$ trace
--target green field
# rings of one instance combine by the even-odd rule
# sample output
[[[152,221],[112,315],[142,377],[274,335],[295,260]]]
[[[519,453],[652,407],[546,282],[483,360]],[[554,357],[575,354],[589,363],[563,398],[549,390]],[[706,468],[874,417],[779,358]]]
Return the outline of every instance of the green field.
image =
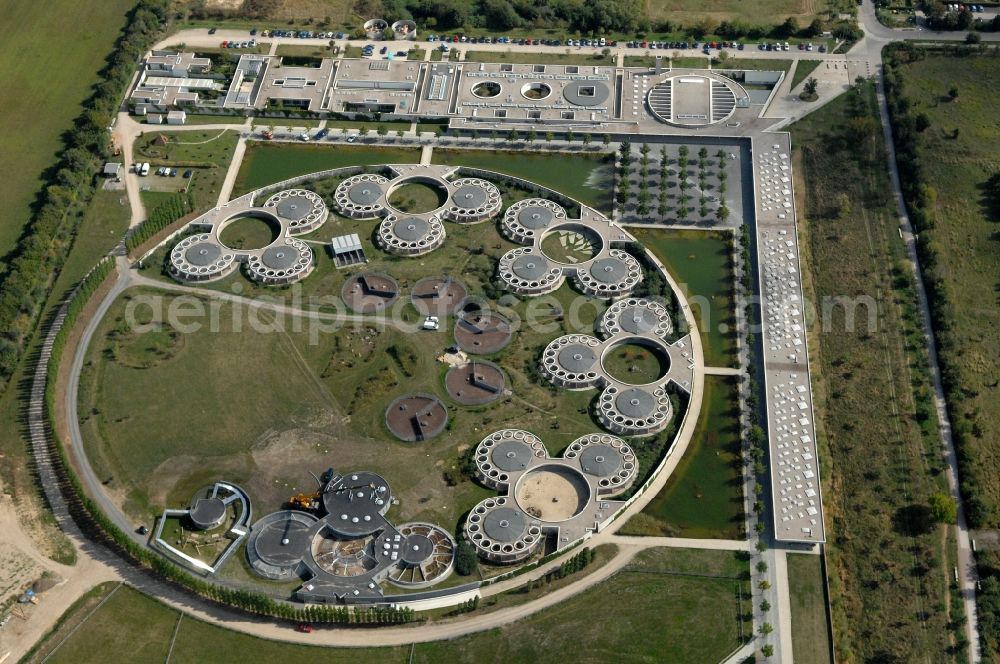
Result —
[[[470,150],[465,151],[435,149],[432,156],[432,163],[460,166],[468,166],[501,172],[532,181],[560,192],[606,213],[610,213],[612,204],[611,177],[611,166],[606,155],[582,154],[565,154],[549,155],[523,152]],[[480,139],[484,144],[489,139],[484,136]]]
[[[398,647],[366,648],[325,648],[271,641],[220,628],[182,614],[126,586],[120,587],[98,610],[87,616],[115,586],[106,583],[68,611],[57,630],[43,641],[25,662],[33,664],[47,656],[52,664],[121,664],[138,661],[163,661],[173,642],[169,662],[180,664],[229,661],[287,661],[305,664],[415,664],[505,662],[512,664],[563,663],[569,651],[580,664],[599,664],[612,660],[629,664],[661,661],[665,652],[675,664],[701,664],[719,661],[740,644],[740,633],[749,633],[750,625],[736,617],[749,609],[748,563],[731,552],[657,549],[642,552],[630,566],[606,581],[547,610],[507,626],[456,639]],[[613,615],[606,610],[607,597],[619,600]]]
[[[267,218],[251,216],[247,215],[230,220],[220,234],[220,241],[227,246],[236,249],[256,249],[264,247],[272,243],[280,234],[280,225]]]
[[[897,661],[959,661],[950,651],[949,614],[943,608],[947,589],[940,529],[912,518],[943,485],[942,459],[934,419],[917,418],[916,404],[931,404],[922,331],[904,246],[898,237],[896,211],[887,169],[873,86],[841,96],[791,126],[796,190],[805,297],[812,302],[843,296],[872,298],[877,307],[877,325],[870,328],[865,306],[857,307],[854,325],[846,325],[846,308],[838,305],[813,326],[810,347],[820,466],[829,531],[827,548],[837,654],[841,660],[871,661],[889,653]]]
[[[622,534],[675,536],[680,537],[738,539],[744,537],[741,481],[739,419],[737,384],[735,378],[707,376],[705,380],[703,403],[694,434],[685,454],[664,487],[642,511],[622,528]]]
[[[56,163],[58,155],[63,149],[61,134],[70,128],[92,86],[125,21],[125,15],[135,2],[131,0],[109,0],[92,5],[69,0],[41,3],[24,0],[9,0],[0,13],[0,31],[4,36],[4,56],[0,58],[0,76],[9,90],[0,100],[0,120],[5,128],[3,158],[0,164],[0,209],[4,209],[4,219],[0,227],[0,256],[5,256],[12,248],[31,214],[30,206],[41,186],[43,171]],[[82,24],[87,26],[86,35],[62,40],[63,45],[56,48],[50,39],[39,39],[40,35],[74,35]]]
[[[669,369],[669,358],[662,354],[657,350],[635,343],[625,343],[611,349],[603,358],[603,366],[611,376],[630,384],[640,385],[652,383],[666,374]]]
[[[691,305],[702,340],[706,366],[735,366],[737,361],[736,352],[734,288],[731,262],[730,235],[716,232],[652,229],[635,226],[629,229],[666,267],[677,282]]]
[[[447,191],[424,183],[406,183],[394,190],[388,200],[389,204],[403,212],[418,213],[430,212],[439,208],[447,202]]]
[[[800,25],[806,25],[822,11],[827,3],[822,0],[650,0],[646,5],[649,17],[655,20],[668,20],[693,25],[708,18],[718,21],[726,19],[739,21],[756,25],[772,25],[780,23],[790,16],[796,18]]]
[[[420,149],[378,148],[367,146],[343,146],[283,145],[250,142],[248,146],[235,183],[233,197],[238,196],[263,186],[296,176],[324,170],[356,165],[391,163],[415,163],[419,161]]]
[[[823,587],[824,583],[821,558],[817,555],[795,554],[788,553],[787,558],[787,567],[791,608],[791,618],[794,661],[798,664],[831,664],[830,653],[830,637],[827,620],[826,604]]]

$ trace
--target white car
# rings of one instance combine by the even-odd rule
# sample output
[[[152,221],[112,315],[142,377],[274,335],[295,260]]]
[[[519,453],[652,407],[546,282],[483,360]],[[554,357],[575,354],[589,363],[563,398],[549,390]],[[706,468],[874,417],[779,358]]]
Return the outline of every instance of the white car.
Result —
[[[299,135],[299,140],[304,141],[309,141],[310,139],[308,132],[303,133]]]
[[[347,140],[348,143],[352,143],[356,142],[357,138],[357,136],[356,135],[352,135],[348,137]]]
[[[440,325],[439,318],[436,316],[427,316],[422,324],[422,329],[435,331],[439,329]]]

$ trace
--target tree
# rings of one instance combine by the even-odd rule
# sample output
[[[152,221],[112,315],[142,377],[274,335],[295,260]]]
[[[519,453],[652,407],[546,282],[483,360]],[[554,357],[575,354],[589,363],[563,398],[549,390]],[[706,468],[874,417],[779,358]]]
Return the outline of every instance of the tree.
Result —
[[[933,518],[939,523],[952,524],[956,522],[957,514],[957,505],[950,495],[944,492],[940,491],[933,494],[930,498],[930,507]]]
[[[766,636],[773,632],[773,626],[769,623],[766,622],[761,625],[759,630],[761,635]]]
[[[761,652],[764,658],[768,658],[772,657],[774,653],[774,646],[770,644],[767,644],[762,647]]]
[[[965,43],[971,45],[979,44],[981,40],[981,36],[978,32],[970,31],[966,36]]]
[[[760,609],[762,612],[766,612],[770,610],[771,606],[768,600],[765,599],[760,602]]]
[[[537,139],[537,132],[533,126],[528,132],[527,136],[527,140],[529,144],[533,144]]]
[[[953,101],[957,99],[959,95],[959,89],[957,85],[952,85],[948,92],[949,99]]]
[[[757,562],[756,568],[757,572],[762,574],[767,572],[768,566],[765,561],[762,560]]]
[[[817,97],[818,80],[814,77],[809,77],[803,86],[803,90],[799,97],[802,99],[811,101],[816,99]]]
[[[592,141],[592,135],[589,133],[585,133],[583,136],[583,143],[585,146],[589,146]]]
[[[515,129],[511,129],[508,134],[508,140],[513,143],[519,141],[520,137],[519,132]]]
[[[611,138],[609,134],[604,134],[602,140],[602,142],[604,146],[608,146],[610,144]]]
[[[359,130],[359,135],[363,137],[367,135],[369,131],[369,130],[366,126],[362,126]]]
[[[765,579],[766,580],[761,580],[758,584],[758,588],[763,591],[769,590],[771,586],[769,582]]]
[[[551,142],[554,138],[554,134],[551,132],[546,132],[544,136],[544,140],[547,142]]]
[[[473,545],[463,538],[460,538],[455,558],[455,570],[459,575],[466,576],[474,574],[478,568],[478,558]]]
[[[380,124],[377,128],[377,134],[380,136],[384,136],[388,133],[388,129],[384,124]]]

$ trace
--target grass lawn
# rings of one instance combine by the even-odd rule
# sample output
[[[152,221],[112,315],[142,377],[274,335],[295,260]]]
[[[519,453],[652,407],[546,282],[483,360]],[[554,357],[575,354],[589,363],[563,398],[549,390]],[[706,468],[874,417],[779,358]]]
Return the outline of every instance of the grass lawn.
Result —
[[[623,527],[622,534],[677,536],[681,537],[737,539],[743,537],[743,519],[739,443],[739,419],[737,385],[735,378],[710,376],[705,378],[705,388],[703,406],[691,444],[664,488],[641,512]]]
[[[424,213],[436,210],[447,202],[447,191],[420,182],[405,184],[393,191],[388,201],[391,205],[404,212],[417,213]]]
[[[146,598],[135,590],[123,585],[114,590],[100,608],[84,621],[81,625],[46,661],[54,664],[63,663],[69,664],[88,660],[93,657],[117,653],[122,657],[121,661],[165,661],[169,648],[173,630],[179,618],[179,613],[163,604]]]
[[[260,217],[244,216],[235,219],[228,223],[221,233],[220,238],[223,244],[234,249],[255,249],[264,247],[272,243],[280,235],[280,226],[271,220]]]
[[[612,174],[607,154],[544,154],[495,150],[491,151],[475,150],[455,150],[435,149],[432,156],[432,163],[482,168],[512,175],[532,181],[565,194],[606,213],[610,213],[612,202],[611,180]],[[485,143],[490,138],[482,137],[481,142]]]
[[[275,55],[293,58],[314,58],[318,61],[324,58],[332,57],[330,50],[327,46],[301,45],[290,44],[278,44]]]
[[[558,64],[581,65],[612,66],[615,62],[612,56],[605,57],[598,53],[593,55],[580,52],[575,53],[557,52],[475,51],[467,51],[465,61],[476,62],[500,62],[522,64]]]
[[[904,247],[897,233],[897,222],[873,86],[843,95],[791,126],[804,288],[807,301],[819,302],[832,297],[870,297],[878,306],[878,325],[870,329],[864,307],[858,308],[855,325],[847,326],[842,306],[810,330],[811,364],[826,512],[830,525],[827,548],[837,650],[841,658],[869,661],[889,652],[900,661],[957,661],[949,652],[949,614],[942,608],[947,590],[942,539],[937,529],[925,530],[910,524],[911,506],[926,505],[931,494],[944,486],[940,449],[934,420],[918,421],[915,404],[931,403],[922,335]],[[855,117],[872,118],[865,133],[857,136]]]
[[[3,141],[4,158],[0,164],[0,209],[4,209],[4,219],[0,226],[0,256],[5,256],[12,248],[31,215],[30,206],[41,187],[43,171],[56,163],[58,154],[64,149],[60,134],[70,128],[73,120],[82,110],[81,104],[97,81],[97,74],[125,22],[125,14],[134,4],[133,0],[110,0],[94,4],[65,0],[43,3],[26,0],[9,0],[0,13],[0,31],[4,36],[4,54],[0,59],[0,77],[11,91],[0,99],[0,120],[7,129]],[[39,39],[39,35],[77,35],[56,47],[49,39]],[[84,24],[87,28],[85,36],[76,33]]]
[[[736,349],[734,299],[730,243],[731,236],[727,233],[643,228],[634,226],[629,229],[637,239],[652,251],[674,277],[692,307],[704,347],[706,366],[736,366]]]
[[[416,645],[413,662],[427,664],[446,661],[467,664],[482,662],[562,663],[570,652],[575,663],[600,664],[611,661],[628,663],[669,661],[676,664],[715,662],[720,661],[740,644],[740,632],[750,634],[750,623],[741,623],[738,615],[749,610],[748,564],[731,552],[657,549],[642,552],[630,566],[606,581],[535,616],[495,630],[443,642]],[[616,605],[613,611],[600,610],[611,601]]]
[[[415,163],[419,161],[420,149],[380,148],[365,146],[280,145],[257,142],[248,142],[247,149],[236,180],[233,197],[236,197],[265,185],[303,174],[346,166],[388,163]]]
[[[158,166],[169,166],[175,168],[181,173],[189,168],[194,171],[188,188],[196,210],[206,209],[215,205],[240,134],[233,130],[202,130],[174,131],[153,131],[142,135],[134,144],[134,160],[139,161],[148,161],[154,169]],[[169,180],[170,186],[182,186],[185,182],[180,175]],[[152,210],[150,202],[146,202],[147,212]],[[159,136],[167,137],[167,142],[163,143]],[[146,194],[159,192],[143,192],[145,200]]]
[[[641,553],[631,565],[608,580],[549,609],[507,626],[453,640],[396,647],[364,648],[326,648],[269,641],[212,625],[180,613],[126,586],[120,587],[103,606],[87,618],[94,607],[114,586],[107,583],[68,611],[59,630],[45,639],[26,662],[37,663],[65,640],[48,661],[81,664],[121,664],[138,661],[162,661],[173,640],[170,662],[177,664],[229,661],[288,661],[304,664],[394,664],[452,662],[510,662],[514,664],[563,662],[567,652],[574,651],[574,660],[586,664],[595,664],[610,661],[633,663],[659,661],[669,651],[671,663],[694,664],[718,661],[740,644],[740,633],[749,633],[750,623],[740,622],[739,615],[748,611],[748,563],[732,552],[654,549]],[[612,616],[601,608],[609,596],[622,599]],[[596,615],[602,621],[599,630],[593,627]],[[81,627],[70,633],[85,618]]]
[[[787,565],[791,611],[792,634],[794,661],[798,664],[831,664],[829,645],[830,641],[823,587],[824,582],[820,555],[788,554]]]
[[[792,80],[791,87],[793,89],[808,77],[821,64],[821,60],[808,60],[800,59],[797,64],[795,72]]]
[[[626,343],[615,347],[605,355],[603,362],[604,367],[611,376],[628,383],[639,385],[650,383],[665,375],[669,369],[669,359],[657,351],[637,343]]]
[[[186,115],[186,125],[217,124],[244,124],[247,119],[245,116],[235,115],[212,115],[210,114],[196,115],[190,113]]]

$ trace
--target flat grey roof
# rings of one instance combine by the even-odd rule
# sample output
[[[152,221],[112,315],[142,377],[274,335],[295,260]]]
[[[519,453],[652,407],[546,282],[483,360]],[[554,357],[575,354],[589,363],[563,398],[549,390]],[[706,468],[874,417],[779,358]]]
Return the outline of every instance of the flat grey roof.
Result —
[[[299,255],[298,251],[289,246],[277,246],[266,249],[261,255],[261,262],[269,268],[278,270],[283,269],[288,269],[294,265]]]
[[[287,219],[296,220],[302,219],[309,213],[312,208],[312,203],[307,197],[300,195],[293,195],[282,200],[277,204],[276,209],[279,215]]]
[[[482,186],[469,184],[459,187],[452,195],[452,200],[455,205],[464,208],[479,208],[486,204],[488,197],[487,191]]]
[[[378,184],[373,182],[359,182],[349,188],[347,194],[351,201],[358,205],[372,205],[379,200],[382,195],[382,190]]]
[[[608,257],[599,259],[593,262],[590,267],[590,274],[599,281],[606,283],[618,283],[628,275],[628,270],[623,261],[613,256]]]
[[[393,226],[393,231],[396,236],[407,241],[418,241],[428,233],[429,225],[427,221],[418,217],[412,216],[409,216],[398,219]]]
[[[635,418],[642,418],[647,417],[654,412],[656,405],[655,397],[645,390],[637,388],[629,388],[620,393],[616,398],[615,403],[618,410],[625,416]]]
[[[483,518],[483,529],[490,538],[498,542],[513,542],[519,539],[526,530],[527,522],[524,513],[519,510],[508,507],[499,507],[487,512]]]
[[[528,280],[537,280],[544,276],[549,270],[549,263],[545,258],[536,254],[525,254],[516,258],[511,265],[511,269],[518,277]]]
[[[591,370],[597,361],[597,356],[593,348],[587,345],[574,343],[566,346],[561,349],[558,354],[558,361],[561,366],[568,371],[576,373],[585,373]]]
[[[609,446],[597,444],[585,447],[579,456],[581,467],[585,473],[599,477],[609,476],[617,472],[622,462],[622,456],[617,450]]]
[[[621,328],[626,331],[633,334],[645,334],[650,332],[656,328],[658,321],[656,314],[653,310],[646,307],[634,306],[630,306],[623,309],[619,317],[618,321]]]
[[[190,246],[185,253],[185,259],[191,264],[197,266],[206,266],[216,261],[221,256],[221,247],[214,242],[203,242]]]
[[[551,221],[553,217],[553,212],[548,207],[537,205],[529,205],[520,210],[517,214],[517,219],[520,224],[527,228],[537,230],[546,227]]]
[[[524,470],[530,462],[533,454],[529,446],[522,442],[515,440],[509,440],[500,443],[494,447],[490,454],[490,459],[493,464],[500,469],[506,471],[511,472]]]

